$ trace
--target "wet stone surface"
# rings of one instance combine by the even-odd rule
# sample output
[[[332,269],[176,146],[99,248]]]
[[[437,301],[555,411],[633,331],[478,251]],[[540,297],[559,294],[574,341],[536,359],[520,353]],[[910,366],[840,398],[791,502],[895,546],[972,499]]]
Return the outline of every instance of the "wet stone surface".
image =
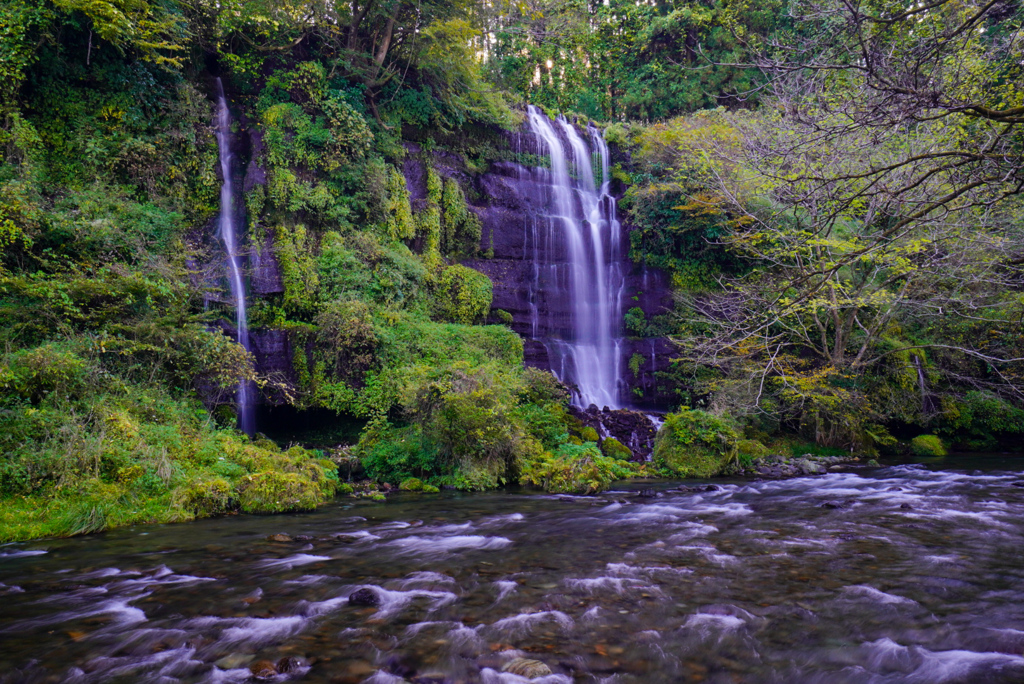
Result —
[[[1021,466],[983,472],[900,466],[781,480],[641,485],[591,498],[508,493],[395,498],[385,504],[337,503],[309,515],[237,517],[178,525],[141,527],[82,538],[0,546],[0,682],[217,682],[294,681],[326,683],[718,682],[1024,682],[1024,493]]]

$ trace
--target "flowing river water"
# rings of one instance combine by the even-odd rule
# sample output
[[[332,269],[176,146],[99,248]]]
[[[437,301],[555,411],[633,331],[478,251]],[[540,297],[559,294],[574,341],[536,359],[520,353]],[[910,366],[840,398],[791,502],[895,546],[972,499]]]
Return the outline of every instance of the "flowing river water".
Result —
[[[518,493],[402,495],[385,504],[339,501],[310,514],[263,517],[239,516],[166,526],[143,526],[87,537],[0,546],[0,682],[253,682],[250,667],[263,660],[286,663],[276,681],[331,682],[526,682],[501,668],[515,656],[540,660],[553,671],[534,682],[928,682],[1024,682],[1024,477],[1018,462],[991,463],[985,470],[943,470],[917,465],[852,470],[784,481],[659,484],[654,491],[622,490],[587,498]],[[359,588],[373,588],[380,606],[352,606],[347,598]],[[274,533],[286,533],[293,541],[269,541]]]

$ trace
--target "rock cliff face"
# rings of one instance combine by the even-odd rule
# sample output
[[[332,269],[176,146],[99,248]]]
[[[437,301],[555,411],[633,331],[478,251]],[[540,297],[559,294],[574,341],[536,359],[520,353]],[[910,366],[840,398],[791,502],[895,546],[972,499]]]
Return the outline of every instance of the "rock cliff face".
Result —
[[[481,253],[493,256],[468,260],[463,263],[488,275],[494,284],[493,310],[501,309],[512,315],[511,328],[523,337],[527,365],[550,370],[567,382],[574,381],[567,370],[565,356],[558,353],[562,342],[573,339],[576,308],[574,288],[567,283],[571,256],[564,231],[550,224],[551,186],[547,170],[510,161],[494,162],[486,173],[474,176],[466,172],[459,158],[443,153],[425,154],[416,146],[410,144],[404,170],[414,209],[425,200],[426,162],[442,175],[454,178],[470,189],[466,196],[475,199],[470,208],[480,217],[482,225]],[[632,263],[628,256],[630,225],[623,222],[617,244],[604,244],[608,269],[617,268],[621,278],[614,344],[617,372],[616,407],[656,410],[665,408],[676,398],[658,374],[668,370],[673,345],[665,338],[629,338],[622,330],[621,312],[639,306],[648,317],[665,312],[672,302],[667,276],[659,270]],[[518,159],[541,160],[545,156],[536,136],[525,130],[508,136],[508,145]]]
[[[485,173],[471,174],[461,156],[443,151],[426,152],[413,143],[407,144],[403,169],[414,212],[425,208],[427,163],[440,175],[457,180],[466,192],[471,209],[482,221],[481,256],[463,263],[484,273],[494,282],[493,308],[511,313],[513,330],[523,337],[527,365],[550,370],[564,380],[573,384],[572,373],[567,371],[562,345],[573,338],[577,306],[575,290],[568,282],[572,256],[565,232],[551,221],[552,188],[549,156],[535,133],[527,129],[505,135],[507,156],[520,161],[494,161]],[[668,369],[673,347],[666,338],[628,338],[622,328],[622,312],[639,306],[648,317],[662,313],[671,305],[669,284],[664,272],[633,263],[628,257],[630,224],[623,222],[614,242],[605,235],[605,266],[618,274],[617,307],[612,321],[615,371],[614,408],[663,410],[677,399],[660,374]],[[248,267],[250,292],[255,298],[283,292],[280,269],[273,252],[273,238],[263,226],[250,226]],[[253,352],[261,371],[286,384],[295,380],[292,359],[294,342],[281,330],[252,330]],[[245,169],[243,184],[246,189],[265,183],[265,175],[253,161]],[[267,404],[285,404],[284,394],[271,391],[261,399]],[[613,181],[606,184],[612,206],[623,190]],[[246,153],[262,146],[257,135],[245,141]],[[593,145],[594,131],[576,127],[581,137]],[[594,170],[600,184],[600,162],[595,149]],[[604,433],[621,433],[621,426],[607,425]],[[562,129],[562,145],[571,147]]]

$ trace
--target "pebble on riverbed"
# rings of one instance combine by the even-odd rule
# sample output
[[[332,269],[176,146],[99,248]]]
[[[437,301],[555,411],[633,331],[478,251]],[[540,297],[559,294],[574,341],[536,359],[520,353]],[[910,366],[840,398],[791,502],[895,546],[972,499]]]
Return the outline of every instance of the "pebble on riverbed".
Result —
[[[552,671],[549,666],[540,661],[528,658],[518,657],[508,662],[502,667],[502,671],[530,679],[551,675]]]

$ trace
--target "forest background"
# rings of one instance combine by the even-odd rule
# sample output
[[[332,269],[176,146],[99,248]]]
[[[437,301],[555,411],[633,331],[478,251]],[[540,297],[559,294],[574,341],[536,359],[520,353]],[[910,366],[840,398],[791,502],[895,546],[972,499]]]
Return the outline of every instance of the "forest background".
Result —
[[[596,491],[628,475],[709,476],[771,452],[865,454],[1018,448],[1024,431],[1022,315],[1022,15],[1019,1],[851,2],[422,1],[302,2],[138,0],[4,0],[0,9],[0,496],[0,539],[89,532],[138,521],[171,521],[232,511],[265,512],[312,508],[338,491],[352,492],[351,473],[409,488],[482,489],[520,481],[555,491]],[[622,322],[631,336],[671,336],[678,349],[659,383],[676,397],[649,464],[573,417],[566,392],[549,373],[523,368],[523,344],[491,306],[491,282],[460,262],[488,255],[463,185],[428,169],[426,200],[414,210],[400,167],[407,155],[453,154],[471,176],[502,160],[544,164],[515,156],[502,133],[521,126],[526,103],[600,127],[614,148],[634,261],[664,269],[672,278],[676,307],[653,315],[634,306]],[[295,344],[294,381],[260,372],[230,334],[231,306],[218,279],[223,249],[214,236],[220,183],[214,127],[216,76],[225,83],[239,127],[259,131],[262,143],[246,153],[266,177],[244,194],[249,241],[279,261],[284,291],[251,301],[250,326],[283,331]],[[235,431],[234,391],[240,379],[296,410],[331,412],[334,446],[281,444]],[[384,498],[373,485],[356,494]]]

